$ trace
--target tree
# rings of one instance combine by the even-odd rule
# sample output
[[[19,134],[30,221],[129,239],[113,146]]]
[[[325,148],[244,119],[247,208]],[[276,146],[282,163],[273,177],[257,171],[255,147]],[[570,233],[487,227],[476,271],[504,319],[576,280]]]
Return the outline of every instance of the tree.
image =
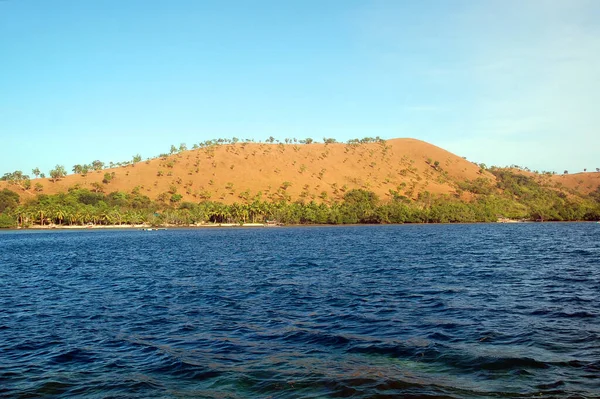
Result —
[[[40,225],[43,226],[44,224],[44,219],[45,209],[41,207],[36,210],[36,215],[39,215]]]
[[[171,145],[170,150],[170,154],[172,155],[176,153],[177,151],[177,147],[176,147],[173,145]]]
[[[109,172],[105,173],[102,181],[104,184],[108,184],[114,177],[116,172],[108,173]]]
[[[281,186],[282,189],[285,190],[291,186],[292,186],[292,183],[288,181],[284,181]]]
[[[32,170],[33,175],[37,178],[40,176],[40,172],[41,173],[39,168],[37,167]]]
[[[92,187],[94,192],[99,193],[103,192],[104,190],[101,184],[97,182],[90,183]]]
[[[83,169],[82,165],[78,164],[75,164],[72,169],[73,173],[78,174],[80,174],[81,173]]]
[[[17,193],[7,189],[3,189],[0,193],[0,213],[4,212],[6,209],[10,209],[14,208],[18,205],[19,201],[19,196]]]
[[[54,209],[53,210],[53,217],[57,219],[59,221],[59,225],[62,225],[62,221],[64,220],[66,214],[64,208],[60,206],[59,206]]]
[[[104,166],[104,163],[98,160],[96,160],[92,162],[92,169],[96,171],[100,171]]]
[[[179,152],[182,152],[187,150],[187,145],[185,143],[181,143],[179,147]]]
[[[379,199],[375,193],[362,189],[354,189],[347,192],[344,196],[344,211],[346,214],[346,218],[345,222],[350,223],[355,223],[359,222],[364,223],[371,223],[375,222],[374,218],[375,214],[375,210],[378,204]]]
[[[55,182],[66,176],[66,171],[63,165],[56,165],[55,169],[50,170],[50,176],[53,182]]]
[[[176,203],[180,201],[184,197],[180,194],[175,193],[171,195],[170,200],[171,203]]]
[[[137,154],[133,156],[133,164],[140,162],[141,162],[142,158],[140,154]]]
[[[344,194],[344,202],[349,205],[353,205],[364,204],[370,208],[374,208],[377,204],[379,200],[377,196],[374,192],[362,189],[353,189]]]
[[[11,184],[20,184],[22,181],[30,179],[28,175],[24,175],[22,171],[18,170],[10,173],[5,173],[0,180],[7,181]]]
[[[16,220],[12,217],[6,214],[0,214],[0,228],[11,228],[16,226],[17,224]]]

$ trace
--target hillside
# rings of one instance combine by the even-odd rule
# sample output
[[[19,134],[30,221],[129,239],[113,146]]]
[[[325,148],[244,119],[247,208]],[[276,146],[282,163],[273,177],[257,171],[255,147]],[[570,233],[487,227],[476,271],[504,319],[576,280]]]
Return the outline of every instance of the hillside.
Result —
[[[556,175],[552,175],[550,179],[551,182],[559,187],[563,187],[583,194],[588,194],[596,190],[600,185],[600,173],[596,172],[585,172],[583,173]]]
[[[482,170],[478,166],[436,146],[414,139],[405,138],[378,142],[349,144],[343,143],[286,144],[264,143],[242,143],[215,145],[182,152],[122,167],[92,171],[84,175],[72,174],[54,182],[47,178],[32,180],[32,188],[37,182],[43,187],[37,192],[33,189],[17,191],[23,197],[34,197],[37,193],[56,194],[75,186],[105,193],[120,191],[129,193],[137,187],[140,192],[154,200],[175,193],[182,195],[182,201],[196,202],[208,199],[225,203],[242,202],[261,193],[264,200],[276,200],[285,197],[292,201],[302,199],[320,202],[341,199],[346,191],[357,188],[373,191],[382,199],[389,198],[392,191],[410,198],[417,198],[418,194],[426,191],[432,194],[456,194],[456,182],[475,179],[483,176],[493,181],[495,176]],[[106,173],[111,175],[110,181],[102,183]],[[7,182],[0,182],[0,188],[9,187]]]
[[[290,144],[274,143],[274,139],[269,143],[214,141],[206,142],[192,150],[171,148],[171,154],[144,161],[139,157],[116,168],[104,169],[100,161],[71,167],[79,174],[65,175],[59,166],[52,171],[53,179],[42,178],[31,181],[20,171],[5,174],[0,182],[0,227],[112,225],[201,225],[213,223],[263,223],[270,220],[294,224],[477,222],[528,220],[546,221],[600,220],[600,172],[556,176],[517,168],[502,168],[477,165],[433,145],[414,139],[397,139],[386,141],[375,139],[352,140],[348,143],[314,143]]]

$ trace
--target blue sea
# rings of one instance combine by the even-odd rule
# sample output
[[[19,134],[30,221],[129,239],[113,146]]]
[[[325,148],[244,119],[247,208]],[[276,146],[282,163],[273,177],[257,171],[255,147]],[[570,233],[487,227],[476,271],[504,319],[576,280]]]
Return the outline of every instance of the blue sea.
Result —
[[[600,398],[600,225],[591,223],[533,223],[523,224],[425,225],[256,228],[174,229],[163,231],[0,231],[0,397],[15,398],[564,398]]]

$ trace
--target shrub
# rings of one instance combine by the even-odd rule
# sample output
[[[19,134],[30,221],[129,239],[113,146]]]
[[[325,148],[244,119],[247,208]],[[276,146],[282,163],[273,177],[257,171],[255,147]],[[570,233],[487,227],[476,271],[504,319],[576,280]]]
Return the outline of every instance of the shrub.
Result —
[[[8,215],[4,214],[0,214],[0,228],[12,228],[16,227],[17,223],[17,221]]]

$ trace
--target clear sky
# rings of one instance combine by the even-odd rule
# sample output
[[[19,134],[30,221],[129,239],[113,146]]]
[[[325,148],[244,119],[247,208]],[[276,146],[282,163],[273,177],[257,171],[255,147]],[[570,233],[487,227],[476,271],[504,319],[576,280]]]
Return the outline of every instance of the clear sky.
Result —
[[[171,144],[191,144],[214,138],[314,138],[333,137],[339,140],[377,135],[385,138],[412,137],[427,141],[474,161],[501,166],[516,164],[534,169],[576,172],[600,166],[600,0],[405,0],[375,1],[333,0],[0,0],[0,174],[19,169],[29,174],[35,166],[46,172],[58,163],[67,167],[99,159],[107,163],[129,160],[137,152],[145,158],[167,152]]]

